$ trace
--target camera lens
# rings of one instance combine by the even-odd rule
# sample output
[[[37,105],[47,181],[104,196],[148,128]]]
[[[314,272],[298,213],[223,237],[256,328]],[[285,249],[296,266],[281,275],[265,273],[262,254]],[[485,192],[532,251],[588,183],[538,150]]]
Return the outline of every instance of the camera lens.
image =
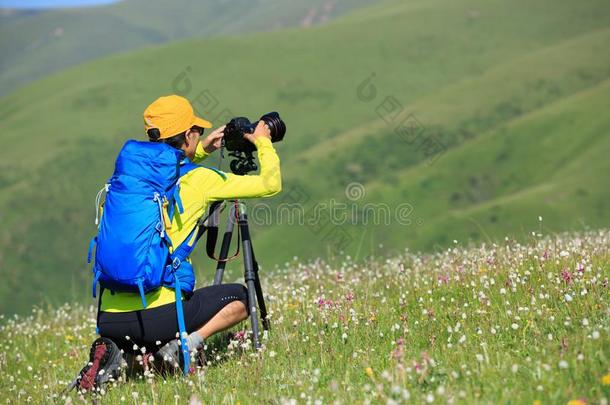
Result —
[[[278,142],[283,140],[286,130],[286,125],[277,112],[271,112],[261,116],[260,120],[264,121],[268,126],[271,134],[272,142]]]

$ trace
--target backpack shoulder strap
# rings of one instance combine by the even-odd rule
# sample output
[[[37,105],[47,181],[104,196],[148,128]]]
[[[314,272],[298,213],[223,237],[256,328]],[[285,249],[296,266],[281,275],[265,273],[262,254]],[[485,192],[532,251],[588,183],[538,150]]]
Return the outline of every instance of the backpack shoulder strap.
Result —
[[[187,158],[184,158],[179,165],[179,174],[180,178],[182,177],[191,171],[198,168],[203,168],[214,171],[226,181],[226,174],[218,169],[213,167],[209,167],[193,163]],[[180,179],[171,193],[171,203],[168,208],[168,213],[170,221],[174,216],[175,213],[174,208],[174,203],[178,206],[178,211],[181,215],[183,212],[183,207],[181,199],[179,193],[179,185]]]

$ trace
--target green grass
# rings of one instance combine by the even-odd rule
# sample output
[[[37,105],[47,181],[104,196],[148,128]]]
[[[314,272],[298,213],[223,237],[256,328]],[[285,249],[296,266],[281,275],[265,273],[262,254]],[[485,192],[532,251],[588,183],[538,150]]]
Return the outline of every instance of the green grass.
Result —
[[[273,326],[258,354],[234,341],[229,348],[218,339],[210,339],[207,353],[208,365],[186,379],[165,380],[153,374],[116,384],[103,393],[102,403],[236,403],[329,403],[337,400],[341,403],[474,403],[559,404],[578,399],[590,403],[606,403],[610,395],[610,370],[609,321],[610,232],[603,231],[542,237],[539,225],[535,235],[523,244],[510,240],[501,244],[464,247],[460,244],[436,254],[415,254],[405,251],[392,258],[375,257],[363,262],[340,256],[334,263],[317,260],[307,263],[292,262],[280,271],[262,275]],[[67,304],[56,309],[35,309],[28,317],[3,317],[0,331],[0,392],[11,402],[54,403],[67,401],[61,392],[84,363],[94,334],[95,308]],[[68,397],[74,402],[89,402],[91,397],[72,393]]]
[[[96,60],[48,77],[0,99],[0,188],[0,263],[5,281],[0,286],[0,313],[25,312],[34,304],[85,300],[91,276],[83,257],[93,231],[93,197],[111,173],[116,152],[127,138],[142,137],[141,112],[157,96],[175,91],[174,81],[188,66],[191,89],[183,94],[192,99],[207,88],[220,102],[213,111],[198,110],[219,125],[225,122],[217,117],[223,108],[254,118],[269,110],[279,110],[289,126],[286,140],[277,146],[282,162],[284,192],[271,200],[257,201],[276,209],[298,186],[309,198],[303,207],[308,210],[331,199],[348,203],[361,220],[366,203],[387,204],[391,209],[410,203],[409,225],[365,225],[360,220],[351,225],[316,227],[291,225],[273,216],[273,224],[252,224],[257,257],[266,271],[295,257],[330,259],[341,250],[360,260],[382,246],[386,252],[407,247],[429,251],[450,245],[453,240],[495,241],[509,234],[523,240],[541,214],[554,231],[610,226],[609,194],[604,175],[608,170],[610,122],[604,108],[609,99],[610,56],[606,50],[610,37],[607,2],[524,2],[435,0],[406,2],[391,1],[358,10],[322,26],[233,37],[186,41]],[[375,112],[386,96],[394,96],[423,126],[423,136],[435,136],[447,150],[433,165],[418,146],[398,136]],[[374,71],[377,94],[373,101],[360,101],[357,88]],[[344,189],[354,181],[365,188],[365,197],[356,201],[346,200]],[[198,250],[194,264],[206,271],[214,267]],[[350,243],[341,247],[332,232],[346,232]],[[230,268],[237,275],[239,262]]]

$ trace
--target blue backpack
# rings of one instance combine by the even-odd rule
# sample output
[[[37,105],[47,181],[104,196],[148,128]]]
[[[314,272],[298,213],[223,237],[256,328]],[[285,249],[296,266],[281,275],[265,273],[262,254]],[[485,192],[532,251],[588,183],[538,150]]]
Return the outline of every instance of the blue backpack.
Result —
[[[88,254],[88,263],[92,261],[92,253],[95,245],[95,259],[93,267],[93,294],[95,298],[98,281],[102,289],[125,292],[140,292],[143,308],[147,307],[145,294],[162,286],[174,288],[176,296],[176,309],[183,356],[183,370],[185,374],[189,371],[189,357],[181,298],[183,292],[191,293],[194,289],[195,277],[191,264],[187,260],[202,233],[197,224],[180,246],[173,247],[166,231],[166,226],[170,226],[175,214],[184,212],[179,195],[179,179],[188,172],[200,166],[192,163],[185,157],[183,152],[163,143],[146,142],[129,140],[123,146],[117,158],[113,175],[96,197],[96,223],[99,232],[91,241]],[[106,196],[102,211],[101,197],[105,190]]]

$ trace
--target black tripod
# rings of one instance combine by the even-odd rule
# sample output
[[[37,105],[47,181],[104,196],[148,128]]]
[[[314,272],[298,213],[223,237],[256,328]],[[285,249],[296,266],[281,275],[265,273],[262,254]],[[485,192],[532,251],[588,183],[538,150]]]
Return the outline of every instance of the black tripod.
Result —
[[[259,332],[259,322],[257,314],[260,310],[263,329],[268,331],[270,326],[267,317],[267,310],[259,276],[259,268],[254,253],[249,229],[245,204],[236,200],[232,200],[230,206],[227,225],[222,241],[219,257],[214,260],[218,261],[213,284],[218,285],[222,283],[223,276],[232,239],[235,221],[238,225],[238,244],[242,243],[245,282],[248,290],[248,303],[250,311],[250,318],[252,326],[253,340],[254,347],[257,349],[261,347]],[[224,202],[214,202],[210,208],[209,215],[206,226],[208,234],[206,249],[208,254],[212,259],[217,238],[220,215],[220,205]]]

